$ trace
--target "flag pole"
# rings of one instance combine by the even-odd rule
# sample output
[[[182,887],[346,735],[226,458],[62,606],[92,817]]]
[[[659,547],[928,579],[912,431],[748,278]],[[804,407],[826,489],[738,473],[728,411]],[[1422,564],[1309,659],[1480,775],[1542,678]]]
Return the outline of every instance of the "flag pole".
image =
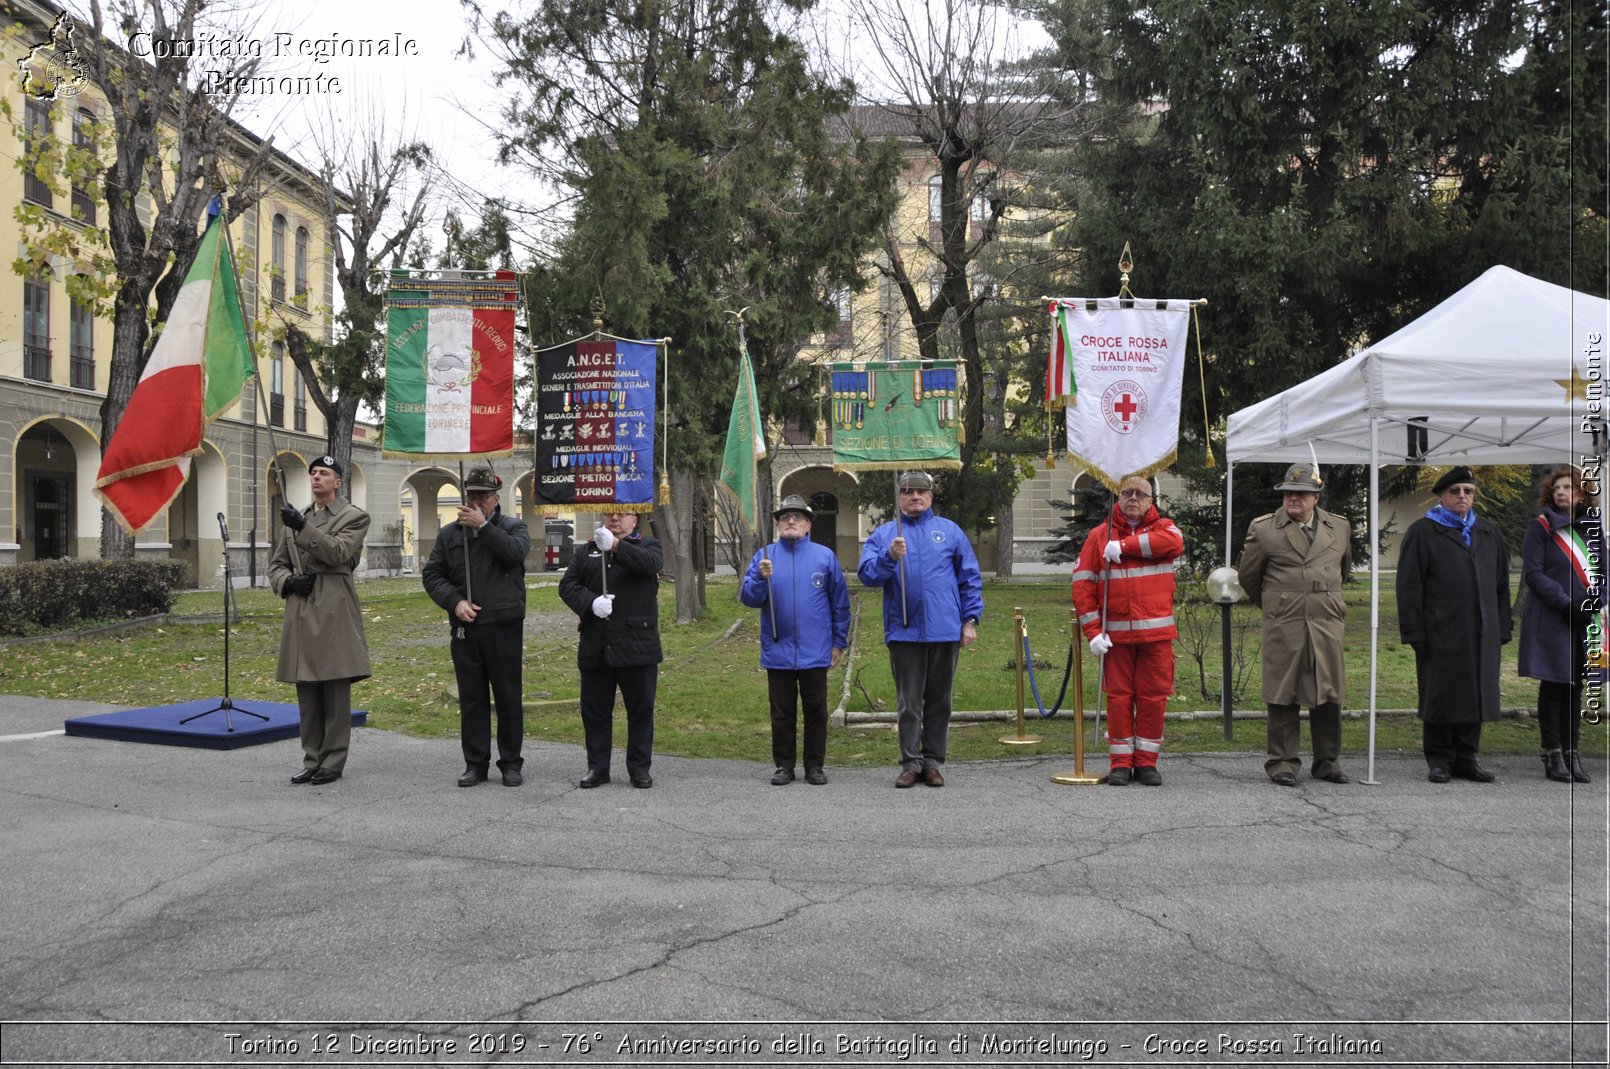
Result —
[[[897,562],[901,598],[902,627],[909,627],[906,594],[906,573],[903,554]],[[894,520],[896,527],[896,537],[903,537],[900,526],[901,513],[899,499],[899,475],[897,471],[894,476],[895,488]]]
[[[466,600],[473,606],[472,578],[470,572],[470,559],[469,540],[470,532],[463,527],[462,520],[459,524],[462,536],[461,541],[463,545],[466,587]],[[458,462],[460,507],[467,505],[467,494],[463,461],[461,457]]]
[[[282,505],[289,505],[287,484],[283,469],[281,452],[270,420],[265,417],[263,424],[269,435],[275,473]],[[293,538],[289,537],[289,532],[282,522],[282,534],[286,535],[288,545],[293,561],[293,568],[299,574],[302,570],[299,551]],[[262,385],[260,374],[254,374],[259,410],[267,412],[266,394]]]
[[[747,306],[734,313],[727,313],[735,316],[737,322],[740,357],[739,372],[741,385],[748,378],[750,396],[748,400],[753,409],[758,412],[758,399],[755,395],[756,387],[751,369],[746,373],[748,362],[745,314],[749,310]],[[755,512],[753,516],[743,516],[743,522],[751,523],[758,542],[760,536],[761,512],[758,488],[754,484],[758,478],[758,471],[755,478],[751,479],[750,493],[754,498]],[[774,642],[779,638],[778,633],[772,576],[767,574],[767,601]],[[751,440],[763,433],[758,425],[750,428]],[[764,559],[770,559],[763,544],[761,551]]]

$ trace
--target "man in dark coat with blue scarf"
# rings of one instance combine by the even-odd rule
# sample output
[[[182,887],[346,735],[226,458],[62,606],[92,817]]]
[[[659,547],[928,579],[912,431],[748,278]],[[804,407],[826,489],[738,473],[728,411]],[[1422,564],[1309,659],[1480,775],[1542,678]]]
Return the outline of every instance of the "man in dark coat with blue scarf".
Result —
[[[1408,528],[1401,545],[1396,588],[1401,640],[1413,648],[1416,659],[1419,715],[1423,723],[1423,747],[1432,783],[1447,783],[1452,776],[1489,784],[1495,778],[1477,763],[1482,722],[1499,718],[1500,647],[1511,639],[1512,625],[1508,552],[1496,526],[1475,514],[1475,476],[1468,467],[1455,467],[1439,478],[1433,488],[1439,503]]]

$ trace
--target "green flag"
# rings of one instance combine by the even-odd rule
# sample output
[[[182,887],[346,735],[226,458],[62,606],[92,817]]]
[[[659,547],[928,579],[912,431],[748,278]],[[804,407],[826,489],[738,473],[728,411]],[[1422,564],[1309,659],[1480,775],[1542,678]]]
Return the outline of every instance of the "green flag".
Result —
[[[727,490],[735,501],[745,524],[752,532],[758,529],[756,490],[757,464],[767,453],[752,368],[745,348],[741,349],[738,381],[731,412],[725,450],[718,484]]]
[[[877,470],[916,464],[928,469],[960,470],[958,426],[960,408],[959,375],[954,361],[834,363],[831,368],[834,467],[840,471]]]

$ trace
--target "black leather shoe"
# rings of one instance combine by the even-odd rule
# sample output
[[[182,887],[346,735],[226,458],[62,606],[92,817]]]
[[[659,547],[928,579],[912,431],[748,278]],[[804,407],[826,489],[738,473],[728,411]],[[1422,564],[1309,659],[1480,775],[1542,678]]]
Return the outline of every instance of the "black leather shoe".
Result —
[[[1281,772],[1275,774],[1270,777],[1272,783],[1284,787],[1293,788],[1297,786],[1296,776],[1289,772]]]
[[[304,768],[303,770],[294,775],[290,779],[290,783],[296,785],[308,784],[312,779],[316,770]]]
[[[486,771],[468,766],[457,780],[457,786],[464,788],[471,787],[485,781],[487,777]]]
[[[771,778],[770,783],[777,786],[786,785],[794,781],[795,775],[791,768],[778,767]]]
[[[1143,766],[1135,769],[1134,774],[1135,781],[1141,785],[1152,787],[1161,786],[1163,781],[1159,770],[1153,766]]]
[[[316,770],[310,778],[309,782],[313,785],[324,785],[333,782],[342,778],[342,771],[321,768]]]
[[[1430,768],[1428,775],[1428,781],[1437,784],[1445,784],[1449,782],[1451,777],[1449,771],[1445,768],[1435,766]]]
[[[1132,771],[1129,767],[1117,767],[1111,769],[1108,775],[1108,781],[1109,785],[1118,786],[1128,785],[1131,781]]]
[[[805,777],[806,782],[811,785],[825,785],[828,781],[824,770],[819,767],[807,769]]]
[[[633,788],[646,789],[653,787],[653,780],[651,775],[647,773],[629,774],[630,782]]]
[[[523,776],[521,770],[517,768],[508,768],[502,770],[501,775],[502,784],[507,787],[517,787],[523,785]]]
[[[1456,763],[1452,770],[1453,776],[1479,783],[1492,783],[1497,779],[1493,774],[1481,768],[1479,764],[1473,759],[1467,762]]]
[[[578,786],[583,789],[590,789],[610,782],[609,772],[590,769],[580,780]]]
[[[1330,783],[1337,784],[1346,784],[1351,782],[1350,777],[1340,770],[1335,770],[1318,778]]]

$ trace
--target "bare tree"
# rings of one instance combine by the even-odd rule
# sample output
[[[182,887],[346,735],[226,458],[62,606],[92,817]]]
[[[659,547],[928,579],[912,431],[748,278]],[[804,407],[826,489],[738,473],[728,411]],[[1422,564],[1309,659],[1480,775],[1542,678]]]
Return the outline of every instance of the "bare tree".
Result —
[[[875,58],[862,80],[879,102],[855,109],[867,132],[895,136],[908,146],[908,165],[929,173],[926,211],[887,221],[877,269],[897,292],[922,359],[956,358],[965,370],[966,391],[962,409],[962,477],[949,495],[953,501],[965,495],[970,524],[1008,510],[1017,481],[1014,461],[1000,440],[1006,433],[1006,370],[1013,342],[1006,329],[987,330],[1008,309],[989,310],[992,304],[1022,305],[1027,295],[1015,292],[1020,278],[1042,285],[1053,250],[1043,238],[1047,228],[1067,213],[1043,171],[1062,162],[1057,149],[1086,134],[1091,123],[1071,75],[1043,64],[1032,68],[1012,64],[1018,54],[1012,17],[995,7],[966,0],[942,0],[919,6],[852,0],[851,15]],[[994,401],[987,418],[986,394]]]
[[[226,222],[254,205],[259,175],[270,154],[269,142],[251,142],[229,119],[262,61],[257,56],[204,57],[184,48],[153,49],[150,56],[134,56],[107,37],[113,31],[119,40],[184,41],[209,33],[239,36],[248,22],[239,9],[191,0],[90,0],[89,27],[76,27],[71,40],[82,71],[108,99],[107,117],[96,126],[101,148],[78,166],[98,169],[107,210],[104,260],[111,268],[74,295],[113,317],[113,337],[107,393],[101,407],[102,441],[108,441],[115,432],[154,344],[153,324],[165,322],[199,245],[203,210],[214,194],[225,194]],[[24,225],[27,253],[16,266],[31,274],[47,268],[69,225],[42,213]],[[132,555],[133,541],[104,509],[100,541],[103,558]],[[99,236],[72,226],[71,242],[94,245]],[[30,156],[52,150],[37,139],[29,139]],[[111,154],[103,164],[101,149]]]
[[[326,419],[328,452],[349,468],[355,418],[361,405],[378,405],[383,395],[385,325],[383,318],[389,270],[402,266],[428,213],[435,188],[431,151],[425,144],[389,134],[382,117],[373,113],[364,125],[372,134],[360,141],[341,140],[332,124],[318,139],[324,200],[324,225],[333,249],[336,279],[344,304],[337,317],[338,335],[332,344],[322,345],[281,314],[278,328],[315,404]]]

